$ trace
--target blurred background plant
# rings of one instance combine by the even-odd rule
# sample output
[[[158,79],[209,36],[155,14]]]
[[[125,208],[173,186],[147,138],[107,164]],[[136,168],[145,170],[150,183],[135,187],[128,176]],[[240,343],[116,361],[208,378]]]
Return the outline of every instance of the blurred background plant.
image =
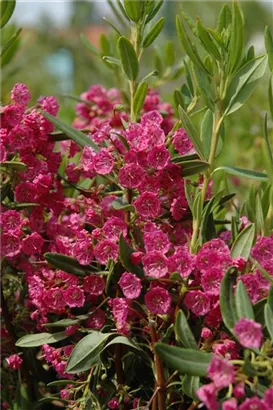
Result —
[[[123,26],[113,12],[110,1],[87,1],[76,0],[69,2],[18,2],[15,12],[2,34],[2,42],[10,32],[15,30],[14,25],[19,25],[23,27],[20,47],[13,59],[2,71],[2,103],[8,103],[9,92],[15,82],[25,82],[31,90],[33,102],[41,95],[55,95],[59,100],[61,107],[60,117],[70,124],[75,116],[75,101],[64,97],[65,93],[78,96],[93,84],[99,83],[106,87],[117,87],[117,79],[109,69],[109,64],[101,64],[100,58],[90,52],[80,39],[81,32],[97,50],[103,49],[102,55],[115,55],[116,51],[111,46],[117,36],[102,17],[109,18],[118,27]],[[183,9],[193,20],[198,16],[208,25],[214,25],[224,2],[208,1],[188,1],[184,2],[170,1],[164,4],[160,11],[166,20],[164,28],[158,39],[151,59],[151,51],[143,55],[145,74],[150,72],[156,67],[160,75],[149,80],[151,85],[159,88],[163,99],[173,103],[173,91],[184,83],[184,74],[181,75],[181,65],[184,58],[175,29],[175,15]],[[266,75],[252,96],[242,109],[229,120],[227,126],[227,136],[229,140],[217,161],[222,164],[260,170],[264,169],[264,161],[262,153],[263,125],[265,112],[269,109],[267,100],[268,80]],[[264,52],[263,30],[266,24],[273,29],[273,3],[257,1],[242,1],[241,5],[245,18],[245,37],[248,44],[255,44],[256,55]],[[175,65],[177,72],[170,70],[164,56],[164,49],[170,39],[174,43]],[[244,197],[247,189],[254,181],[228,177],[228,183],[236,186],[236,190]],[[273,118],[269,118],[268,124],[269,136],[272,141]],[[222,181],[222,176],[219,172],[216,181]],[[168,79],[168,87],[163,84]],[[169,83],[171,75],[174,81]],[[106,52],[107,46],[111,51]],[[200,121],[197,114],[196,121]]]

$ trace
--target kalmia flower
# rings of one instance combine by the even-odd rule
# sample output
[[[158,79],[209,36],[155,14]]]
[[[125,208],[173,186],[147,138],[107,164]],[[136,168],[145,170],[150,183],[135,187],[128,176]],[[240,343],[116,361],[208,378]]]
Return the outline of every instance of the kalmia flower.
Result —
[[[227,387],[234,382],[235,373],[234,370],[233,365],[226,360],[223,359],[215,355],[214,355],[212,359],[208,368],[207,373],[210,378],[214,383],[217,388],[217,389],[221,389],[225,387]]]
[[[160,200],[159,202],[158,196],[154,193],[149,192],[145,192],[138,196],[138,197],[134,202],[134,204],[138,212],[142,217],[147,218],[153,218],[159,215],[161,211]]]
[[[9,367],[14,370],[15,370],[19,369],[23,361],[21,357],[19,355],[15,354],[14,354],[5,359],[7,362]]]
[[[234,331],[235,335],[237,336],[239,341],[241,345],[247,348],[259,348],[261,344],[263,336],[262,332],[262,328],[261,324],[258,323],[253,320],[244,318],[242,318],[235,324]]]
[[[197,290],[195,291],[189,291],[186,295],[184,299],[184,303],[186,307],[190,310],[197,316],[203,316],[209,312],[211,303],[209,298],[204,292]]]
[[[97,296],[101,295],[104,291],[105,287],[105,282],[103,278],[98,275],[89,275],[84,278],[83,289],[86,293],[91,294],[89,295]]]
[[[118,284],[119,284],[125,297],[129,299],[135,299],[139,297],[142,289],[141,280],[134,274],[126,272],[124,272],[119,280]]]
[[[171,297],[168,291],[161,287],[157,286],[153,288],[152,288],[146,293],[145,298],[145,303],[147,307],[152,314],[160,314],[162,315],[168,313],[169,310],[171,305]]]

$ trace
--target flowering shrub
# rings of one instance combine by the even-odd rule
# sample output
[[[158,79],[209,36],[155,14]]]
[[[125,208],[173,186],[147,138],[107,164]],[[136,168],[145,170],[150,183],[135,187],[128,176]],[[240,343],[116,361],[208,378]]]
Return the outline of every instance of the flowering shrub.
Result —
[[[142,53],[156,38],[165,23],[162,18],[148,27],[162,3],[125,1],[116,5],[116,12],[131,23],[131,38],[119,35],[117,42],[117,57],[103,56],[110,68],[122,71],[129,90],[125,97],[119,89],[106,89],[96,84],[80,96],[72,128],[57,118],[59,107],[55,97],[41,97],[33,107],[29,107],[30,92],[25,84],[15,84],[12,90],[10,103],[1,108],[2,231],[2,308],[3,408],[42,408],[49,401],[67,409],[190,409],[199,408],[231,410],[273,409],[273,294],[272,175],[273,163],[266,161],[267,173],[213,165],[223,138],[225,119],[245,102],[264,73],[267,65],[272,69],[272,43],[270,32],[266,31],[267,56],[254,57],[251,51],[244,56],[242,13],[237,3],[222,9],[216,30],[208,29],[198,20],[191,33],[209,55],[203,61],[185,28],[186,21],[177,18],[178,35],[189,58],[185,60],[187,82],[174,93],[175,106],[162,102],[158,92],[148,87],[149,75],[139,81],[139,66]],[[219,171],[263,181],[241,208],[233,203],[234,195],[226,189],[214,191],[212,176]],[[199,133],[193,123],[194,114],[204,112]],[[271,154],[266,120],[265,133],[269,159]],[[254,200],[255,214],[251,209]]]

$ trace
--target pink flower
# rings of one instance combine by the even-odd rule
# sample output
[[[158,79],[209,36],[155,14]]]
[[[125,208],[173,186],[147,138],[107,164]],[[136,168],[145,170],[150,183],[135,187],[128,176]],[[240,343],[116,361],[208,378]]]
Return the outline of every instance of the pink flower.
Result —
[[[156,146],[151,149],[148,154],[147,159],[150,167],[156,169],[156,170],[160,170],[166,167],[168,164],[170,160],[170,156],[169,152],[165,147],[164,145],[160,146]]]
[[[102,229],[106,237],[110,240],[116,241],[118,240],[121,233],[125,236],[126,236],[127,232],[127,227],[124,221],[117,217],[110,217],[105,223]]]
[[[14,210],[8,210],[0,215],[0,225],[2,230],[6,232],[7,231],[15,231],[20,230],[22,223],[22,218],[20,213]]]
[[[231,398],[231,399],[224,401],[222,405],[222,410],[237,410],[238,408],[237,402],[235,398]]]
[[[244,397],[245,393],[245,386],[243,382],[241,382],[237,384],[233,387],[233,394],[236,398],[240,398]]]
[[[112,312],[118,329],[123,328],[126,324],[127,319],[129,311],[129,307],[127,302],[126,299],[120,298],[115,298],[111,300]]]
[[[109,174],[112,172],[114,165],[114,160],[113,156],[109,153],[107,149],[103,148],[102,148],[99,153],[96,154],[94,158],[94,168],[97,173],[103,175]]]
[[[133,163],[125,165],[119,170],[118,178],[120,185],[130,189],[135,188],[140,184],[145,174],[144,170],[138,165]]]
[[[57,288],[51,288],[44,293],[43,298],[43,302],[47,309],[49,308],[49,310],[53,309],[54,311],[57,310],[63,310],[65,306],[66,302],[65,303],[64,293],[61,289]]]
[[[142,285],[141,284],[141,280],[134,274],[126,272],[124,272],[121,277],[118,283],[121,288],[123,293],[126,298],[130,299],[134,299],[138,298],[141,292]]]
[[[154,251],[157,251],[163,253],[161,254],[166,254],[169,250],[171,246],[169,239],[167,234],[163,232],[159,229],[151,229],[153,230],[144,233],[144,243],[145,249],[147,253]]]
[[[165,289],[161,287],[157,286],[157,287],[152,288],[146,293],[145,298],[145,303],[147,307],[152,314],[160,314],[162,315],[168,313],[169,310],[171,305],[171,296],[170,296],[168,291]]]
[[[25,237],[22,241],[22,250],[25,254],[30,256],[33,255],[37,254],[41,254],[44,243],[44,240],[41,235],[36,232],[33,233]]]
[[[37,103],[41,104],[42,109],[47,112],[54,116],[56,116],[58,112],[59,108],[59,105],[56,98],[53,96],[48,96],[44,97],[40,97],[37,101]]]
[[[162,253],[155,251],[154,251],[145,255],[142,260],[144,267],[145,274],[148,276],[156,278],[160,278],[166,276],[168,272],[168,260]]]
[[[89,317],[85,322],[85,326],[88,328],[97,329],[101,329],[104,325],[106,322],[107,318],[106,314],[103,310],[99,309],[98,309],[94,312],[89,312],[90,316]]]
[[[212,332],[209,328],[205,327],[203,327],[201,332],[201,336],[203,339],[207,339],[211,337],[212,336]]]
[[[20,237],[17,233],[10,232],[2,234],[1,239],[1,252],[3,256],[12,257],[13,257],[19,254],[21,250],[21,244]]]
[[[18,124],[10,131],[9,136],[10,142],[14,150],[19,151],[25,148],[30,147],[32,146],[33,142],[33,133],[31,129],[27,126],[23,124]]]
[[[160,202],[157,195],[154,193],[148,192],[144,192],[135,200],[134,204],[138,212],[142,217],[147,218],[152,218],[157,216],[160,214],[161,210]]]
[[[110,259],[114,259],[112,260],[116,261],[118,257],[118,245],[113,242],[113,241],[105,239],[101,241],[95,246],[94,251],[95,256],[99,263],[106,265],[109,260]]]
[[[159,125],[161,125],[163,121],[163,118],[161,114],[156,110],[152,110],[142,115],[141,120],[141,124],[145,126],[145,125],[149,125],[151,123],[155,123]]]
[[[217,389],[213,382],[209,384],[206,384],[199,388],[196,392],[196,393],[198,397],[201,401],[206,406],[208,410],[218,410],[217,394]]]
[[[190,141],[189,137],[184,129],[179,129],[174,133],[173,138],[173,142],[175,149],[180,153],[178,154],[184,155],[190,152],[193,148],[192,142]]]
[[[190,275],[194,268],[194,256],[190,254],[187,248],[188,247],[177,247],[174,254],[169,258],[169,260],[170,268],[171,272],[177,272],[184,278],[188,277]]]
[[[131,255],[131,261],[133,265],[137,265],[141,262],[144,255],[144,253],[142,252],[133,252]]]
[[[267,406],[256,396],[255,396],[251,398],[246,398],[243,403],[239,406],[239,410],[269,410]]]
[[[109,402],[108,400],[107,406],[108,404],[109,409],[114,410],[119,408],[119,401],[117,397],[112,398]]]
[[[202,316],[208,313],[210,309],[210,300],[208,296],[203,292],[198,290],[194,291],[189,291],[186,295],[184,299],[184,303],[186,307],[190,310],[197,316]]]
[[[77,286],[73,286],[73,285],[64,291],[64,297],[66,304],[70,307],[81,307],[84,305],[85,299],[84,293],[82,289],[81,289]]]
[[[85,292],[91,295],[97,296],[102,294],[104,292],[105,286],[105,282],[103,278],[101,276],[97,275],[89,275],[84,278],[83,288]]]
[[[266,391],[265,394],[264,398],[264,402],[266,406],[267,410],[273,410],[273,387],[272,387]]]
[[[207,295],[219,295],[220,289],[221,280],[223,276],[223,273],[221,269],[217,268],[213,268],[209,270],[202,274],[201,278],[201,282],[203,289]]]
[[[22,83],[16,83],[13,87],[11,93],[11,98],[14,102],[16,104],[23,105],[27,105],[30,99],[31,98],[30,93],[26,85]]]
[[[4,107],[2,111],[4,115],[3,116],[2,125],[4,128],[13,127],[14,127],[19,124],[23,117],[24,113],[24,107],[19,105],[13,104],[15,105],[9,105]]]
[[[241,345],[247,348],[259,348],[261,344],[263,336],[262,332],[262,328],[261,324],[258,323],[253,320],[244,318],[241,318],[236,324],[234,328],[234,332],[238,339]]]
[[[221,388],[227,387],[232,383],[234,382],[234,378],[235,374],[234,370],[233,365],[226,360],[222,359],[218,356],[214,355],[209,365],[207,372],[208,375],[218,389],[223,389]]]
[[[37,195],[37,191],[36,187],[33,183],[29,182],[22,182],[17,185],[15,189],[15,193],[16,201],[19,202],[32,203],[36,201]]]
[[[188,205],[187,201],[184,195],[180,195],[180,196],[176,198],[172,201],[171,208],[171,214],[175,221],[179,221],[185,215],[187,211]]]
[[[148,134],[144,132],[144,128],[141,124],[135,123],[130,123],[128,128],[126,131],[126,137],[128,142],[131,147],[137,151],[142,151],[146,150],[149,146],[149,138]]]
[[[7,358],[6,359],[7,362],[9,367],[14,370],[15,370],[19,369],[23,361],[19,355],[15,354],[13,355],[12,355]]]

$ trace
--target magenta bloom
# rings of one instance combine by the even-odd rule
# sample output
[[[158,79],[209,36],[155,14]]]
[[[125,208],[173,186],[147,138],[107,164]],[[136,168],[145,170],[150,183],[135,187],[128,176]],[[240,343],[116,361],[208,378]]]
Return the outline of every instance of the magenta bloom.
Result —
[[[222,406],[222,410],[237,410],[238,408],[237,402],[235,398],[231,398],[231,399],[225,401]]]
[[[160,170],[166,167],[168,164],[170,160],[170,156],[169,152],[165,147],[164,145],[160,146],[156,146],[151,149],[148,154],[147,159],[150,167],[156,169],[156,170]]]
[[[1,228],[4,232],[17,230],[21,228],[22,222],[22,218],[20,213],[15,210],[8,210],[0,215],[0,224]]]
[[[99,309],[95,311],[95,312],[90,314],[89,318],[85,321],[85,325],[87,328],[100,329],[103,327],[107,320],[107,318],[106,313],[101,309]]]
[[[126,298],[130,299],[134,299],[139,297],[142,288],[141,281],[135,274],[124,272],[121,277],[118,283],[121,288],[123,293]]]
[[[247,398],[239,407],[239,410],[269,410],[269,408],[265,405],[263,401],[261,400],[256,396],[255,396],[251,398]]]
[[[182,247],[177,247],[174,254],[169,258],[170,268],[172,272],[177,272],[184,278],[188,277],[190,275],[194,268],[194,256],[190,254],[188,249],[186,248],[188,247],[184,247],[180,246]]]
[[[109,259],[114,259],[112,260],[116,261],[118,257],[118,245],[113,242],[114,241],[108,240],[103,240],[97,244],[94,249],[94,252],[95,256],[99,263],[103,264],[107,263]]]
[[[133,163],[127,165],[125,165],[120,169],[119,173],[118,178],[120,185],[121,185],[127,188],[136,188],[141,182],[145,174],[144,170],[138,165]]]
[[[236,324],[234,328],[234,332],[238,339],[241,345],[247,348],[259,348],[261,344],[263,336],[262,331],[262,326],[258,323],[253,320],[244,318],[241,318]]]
[[[129,311],[129,307],[127,302],[126,299],[122,298],[115,298],[111,300],[112,310],[113,315],[116,322],[116,325],[118,329],[122,329],[126,324],[127,319]]]
[[[110,217],[105,223],[103,227],[103,230],[106,237],[110,240],[116,241],[118,240],[121,233],[125,236],[126,236],[127,232],[127,227],[124,221],[121,219],[117,217]]]
[[[43,300],[44,304],[49,311],[56,311],[63,310],[65,307],[66,302],[64,298],[64,293],[61,289],[57,288],[52,288],[48,290],[47,290],[43,296]]]
[[[22,251],[27,255],[32,256],[30,255],[40,254],[42,250],[44,244],[44,240],[41,235],[36,232],[35,232],[25,237],[22,241]]]
[[[206,406],[208,410],[218,410],[219,406],[218,407],[217,396],[217,389],[213,382],[209,384],[206,384],[199,388],[196,392],[197,396],[201,401]]]
[[[145,303],[150,312],[154,314],[164,314],[168,313],[169,310],[171,305],[171,297],[168,291],[165,289],[161,287],[154,287],[147,292],[145,296]]]
[[[91,295],[96,296],[100,295],[103,293],[105,286],[105,282],[103,278],[101,276],[97,275],[89,275],[84,278],[83,288],[85,292]]]
[[[94,168],[97,173],[103,175],[109,174],[112,172],[114,165],[114,159],[112,155],[107,151],[107,149],[102,148],[100,152],[95,155],[94,160]]]
[[[84,305],[85,299],[84,293],[82,289],[81,289],[77,286],[71,286],[66,290],[64,292],[64,297],[66,304],[70,307],[81,307]]]
[[[138,212],[142,217],[147,218],[153,218],[159,215],[161,211],[160,202],[157,195],[154,193],[148,192],[144,192],[138,197],[134,203],[135,206]]]
[[[12,257],[13,257],[19,254],[21,249],[21,245],[20,236],[16,233],[11,232],[2,234],[1,239],[1,252],[3,256]]]
[[[176,150],[182,155],[184,155],[190,152],[193,148],[193,146],[185,130],[183,129],[179,129],[174,133],[173,138],[173,143]]]
[[[6,358],[8,365],[11,369],[15,370],[19,369],[23,361],[19,355],[15,354]]]
[[[158,278],[165,277],[168,272],[168,260],[162,253],[155,251],[154,251],[145,255],[142,260],[144,266],[144,270],[146,275],[151,277]]]
[[[234,370],[233,365],[226,360],[223,359],[215,355],[214,355],[212,359],[208,368],[207,373],[210,378],[214,383],[217,388],[221,389],[225,387],[227,387],[232,383],[234,382]]]
[[[210,308],[210,300],[208,296],[203,292],[198,290],[194,291],[189,291],[186,295],[184,299],[184,303],[186,307],[190,310],[197,316],[203,316],[209,312]]]
[[[27,105],[31,97],[28,88],[25,84],[21,83],[16,83],[13,87],[11,93],[11,98],[14,102],[15,104],[22,105]]]
[[[273,387],[272,387],[265,392],[264,401],[266,405],[268,410],[273,410]]]
[[[144,233],[144,243],[145,249],[147,253],[154,251],[158,251],[162,253],[162,254],[166,254],[169,250],[171,246],[169,239],[167,234],[158,229],[151,229],[153,230]]]

